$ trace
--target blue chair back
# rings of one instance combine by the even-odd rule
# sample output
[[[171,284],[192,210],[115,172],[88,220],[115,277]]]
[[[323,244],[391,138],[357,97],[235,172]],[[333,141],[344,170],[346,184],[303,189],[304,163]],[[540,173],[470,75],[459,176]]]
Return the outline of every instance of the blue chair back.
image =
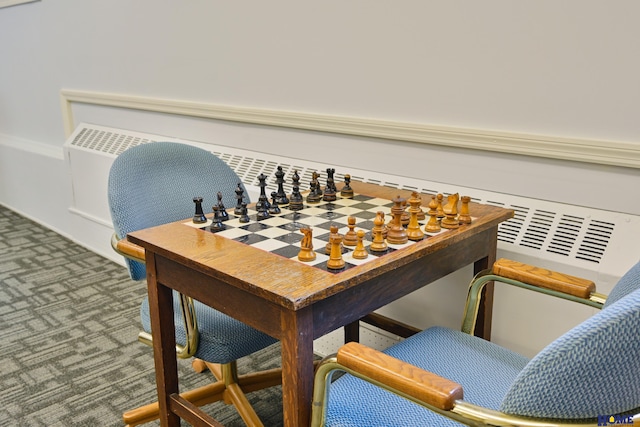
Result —
[[[636,381],[640,374],[640,262],[624,275],[612,291],[610,299],[601,311],[554,341],[531,360],[519,374],[503,400],[501,410],[506,413],[536,417],[561,418],[594,418],[599,416],[622,414],[640,407],[640,381]]]
[[[217,203],[217,193],[222,192],[225,207],[233,209],[237,201],[235,191],[239,183],[245,192],[245,202],[250,203],[244,186],[238,176],[226,163],[210,152],[190,145],[170,142],[153,142],[132,147],[118,156],[110,169],[108,185],[108,194],[110,210],[115,231],[118,237],[123,238],[130,232],[183,219],[191,218],[195,211],[193,197],[202,196],[204,212],[211,212],[211,207]],[[146,277],[146,270],[144,264],[126,259],[133,280],[139,280]]]

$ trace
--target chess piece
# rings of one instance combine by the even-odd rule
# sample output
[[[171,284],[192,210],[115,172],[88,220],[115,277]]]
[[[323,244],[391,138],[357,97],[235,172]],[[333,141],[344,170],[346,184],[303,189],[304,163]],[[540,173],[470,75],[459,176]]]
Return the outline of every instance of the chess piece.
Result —
[[[331,250],[331,237],[333,237],[337,235],[339,235],[338,230],[338,226],[336,225],[331,225],[330,228],[330,233],[328,241],[325,247],[325,252],[328,256],[329,255]],[[342,247],[341,250],[342,252]]]
[[[276,196],[276,200],[279,205],[285,206],[290,202],[284,190],[284,178],[285,174],[282,169],[282,166],[278,166],[275,174],[276,178],[277,188]]]
[[[377,213],[381,216],[382,222],[382,235],[384,240],[386,240],[389,228],[385,222],[385,216],[384,212],[381,212],[381,211]],[[391,218],[390,223],[392,220]]]
[[[339,233],[330,237],[330,241],[331,247],[329,260],[327,262],[327,268],[336,270],[344,268],[345,262],[342,256],[342,252],[341,247],[343,238]]]
[[[461,199],[461,207],[459,217],[459,223],[462,224],[471,224],[472,220],[469,211],[469,205],[471,198],[470,196],[462,196]]]
[[[418,241],[424,239],[424,232],[420,228],[418,221],[418,213],[422,211],[420,207],[421,200],[418,196],[417,192],[414,191],[411,197],[408,201],[410,206],[409,211],[410,219],[406,230],[408,238],[413,241]]]
[[[432,196],[432,198],[428,206],[429,208],[428,214],[430,218],[425,226],[425,232],[432,233],[437,233],[441,231],[441,227],[437,217],[437,208],[438,204],[436,198],[436,196]]]
[[[459,222],[457,217],[458,213],[457,209],[457,205],[459,197],[458,193],[447,196],[448,198],[447,205],[443,206],[443,210],[445,217],[441,221],[441,227],[448,229],[455,229],[459,228]]]
[[[366,259],[369,255],[364,246],[363,241],[365,233],[363,230],[358,230],[356,234],[357,238],[357,240],[356,247],[352,253],[352,257],[355,259]]]
[[[225,225],[223,224],[220,216],[219,207],[216,205],[212,206],[214,214],[212,223],[210,227],[210,231],[214,232],[219,231],[226,229]]]
[[[437,193],[437,206],[436,210],[437,212],[437,216],[438,220],[441,220],[445,215],[443,211],[443,205],[442,207],[443,199],[443,194],[439,193],[438,195]]]
[[[352,216],[348,216],[348,223],[347,225],[349,229],[345,234],[344,239],[344,245],[347,246],[356,246],[357,242],[357,235],[355,231],[356,218]]]
[[[271,218],[271,214],[270,214],[268,209],[264,207],[264,205],[258,209],[258,210],[256,214],[256,219],[257,221],[261,221],[265,219]]]
[[[393,201],[394,205],[392,208],[392,214],[393,218],[390,224],[389,229],[387,235],[387,242],[393,244],[403,244],[408,242],[407,232],[402,225],[401,220],[402,215],[404,211],[403,205],[406,201],[403,197],[397,196]]]
[[[207,219],[205,215],[204,214],[202,206],[203,198],[198,196],[193,198],[193,202],[195,203],[195,212],[192,220],[194,224],[199,224],[206,223]]]
[[[266,181],[267,177],[262,173],[258,176],[260,191],[260,195],[257,203],[256,204],[256,210],[259,212],[267,212],[270,206],[268,199],[265,192],[266,185]]]
[[[268,200],[265,192],[266,182],[266,177],[262,172],[258,177],[260,184],[260,195],[255,207],[257,211],[256,219],[259,221],[270,218],[271,216],[269,212],[269,209],[271,206]]]
[[[322,191],[319,180],[318,181],[319,175],[315,170],[312,174],[312,178],[310,182],[310,191],[306,198],[307,202],[312,203],[319,203],[322,199]]]
[[[421,206],[420,209],[418,213],[417,212],[417,217],[418,221],[423,221],[426,219],[426,215]],[[421,196],[417,193],[416,193],[418,198],[420,199],[420,207],[422,203],[422,199]]]
[[[241,183],[237,183],[239,184],[235,190],[237,203],[236,202],[236,206],[234,209],[234,215],[239,216],[243,215],[242,214],[242,204],[244,200],[244,191],[241,185]]]
[[[353,198],[354,194],[354,192],[350,185],[351,179],[351,178],[350,174],[345,174],[344,177],[344,185],[340,192],[341,197],[346,198]]]
[[[223,196],[221,192],[218,192],[217,195],[219,216],[221,221],[227,221],[229,218],[229,216],[224,205],[222,200]]]
[[[327,168],[327,180],[322,199],[324,201],[334,201],[337,199],[336,192],[336,188],[334,178],[335,169],[331,168]]]
[[[409,224],[410,216],[408,211],[406,210],[407,206],[407,202],[406,200],[401,204],[403,211],[401,217],[401,224],[405,227]]]
[[[268,210],[269,213],[274,215],[279,214],[281,213],[281,209],[279,208],[277,198],[278,200],[277,193],[272,191],[271,195],[272,201],[271,205]]]
[[[289,209],[294,211],[301,210],[304,208],[303,202],[303,198],[299,190],[299,182],[300,178],[296,169],[292,177],[293,190],[290,196],[289,205]]]
[[[316,254],[313,250],[312,239],[312,229],[309,227],[304,227],[299,230],[304,234],[300,245],[300,250],[298,254],[298,259],[304,262],[308,262],[312,261],[316,259]]]
[[[250,219],[248,215],[247,203],[246,202],[242,202],[241,204],[241,208],[239,218],[239,222],[242,223],[249,223]]]
[[[372,235],[372,243],[370,246],[370,250],[376,252],[383,252],[387,250],[388,246],[383,236],[384,215],[382,212],[378,212],[374,220],[374,225],[371,231]]]

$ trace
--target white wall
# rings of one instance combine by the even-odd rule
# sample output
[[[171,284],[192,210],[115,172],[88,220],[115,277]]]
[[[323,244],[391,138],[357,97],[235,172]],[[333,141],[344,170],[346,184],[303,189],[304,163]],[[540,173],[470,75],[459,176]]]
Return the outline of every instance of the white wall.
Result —
[[[640,147],[638,111],[640,63],[638,52],[640,3],[631,0],[612,2],[589,0],[518,2],[506,1],[326,1],[322,2],[274,1],[233,2],[209,0],[182,2],[142,0],[131,1],[47,0],[0,9],[0,202],[84,244],[88,243],[77,230],[78,219],[70,211],[70,185],[61,151],[65,138],[59,97],[62,88],[202,102],[223,105],[364,118],[491,131],[501,131],[612,143],[625,142]],[[488,190],[640,215],[639,169],[455,148],[180,117],[85,105],[74,105],[74,118],[99,124],[321,161],[330,164],[375,170]]]

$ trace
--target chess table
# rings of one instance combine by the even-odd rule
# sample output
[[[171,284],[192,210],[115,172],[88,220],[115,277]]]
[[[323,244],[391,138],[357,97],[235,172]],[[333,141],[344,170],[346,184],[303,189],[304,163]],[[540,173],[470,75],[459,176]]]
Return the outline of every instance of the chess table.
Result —
[[[471,203],[470,211],[474,219],[471,224],[429,238],[337,273],[310,266],[249,245],[176,222],[130,233],[128,241],[145,249],[149,298],[161,425],[179,427],[181,417],[194,425],[215,425],[212,419],[178,395],[177,367],[172,309],[172,289],[177,290],[280,340],[282,347],[282,378],[284,425],[290,427],[309,426],[310,418],[314,370],[313,340],[341,327],[353,334],[346,339],[357,337],[357,323],[369,313],[440,278],[472,263],[475,273],[489,267],[496,259],[497,225],[513,216],[513,211],[498,207]],[[408,198],[407,191],[356,182],[350,184],[357,193],[391,200],[399,194]],[[479,335],[490,339],[492,292],[490,287],[484,298],[484,311],[479,322]]]

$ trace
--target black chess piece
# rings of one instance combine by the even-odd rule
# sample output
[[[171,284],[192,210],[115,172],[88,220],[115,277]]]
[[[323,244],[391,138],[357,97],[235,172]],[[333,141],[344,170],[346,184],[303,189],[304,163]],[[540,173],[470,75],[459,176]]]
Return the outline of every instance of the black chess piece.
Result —
[[[335,183],[334,178],[335,169],[331,168],[327,168],[327,179],[322,200],[325,201],[334,201],[337,199],[336,192],[337,191]]]
[[[205,215],[204,214],[202,205],[203,199],[203,198],[198,196],[193,198],[193,202],[195,203],[195,213],[193,217],[193,223],[197,224],[206,223],[207,219]]]
[[[239,216],[243,215],[242,214],[242,205],[244,198],[244,191],[241,185],[241,183],[238,183],[238,185],[235,191],[237,201],[236,206],[234,209],[234,215]]]
[[[266,181],[267,177],[262,172],[258,177],[260,189],[260,195],[257,203],[256,204],[256,209],[259,213],[262,212],[267,212],[270,206],[265,190],[266,186]]]
[[[221,221],[226,221],[230,218],[223,203],[222,198],[223,197],[221,192],[218,192],[217,195],[219,216]]]
[[[220,231],[226,229],[226,227],[222,222],[220,215],[219,208],[216,204],[213,207],[214,216],[213,214],[213,221],[209,229],[213,232]]]
[[[318,181],[319,175],[315,170],[312,174],[312,178],[310,184],[310,191],[306,198],[307,202],[312,203],[319,203],[322,199],[322,191],[319,180]]]
[[[278,205],[277,197],[277,193],[272,191],[271,196],[272,202],[270,207],[267,211],[271,214],[279,214],[281,213],[281,209]]]
[[[350,185],[351,179],[351,178],[350,174],[345,174],[344,177],[344,185],[340,193],[341,197],[346,198],[353,198],[354,196],[354,192]]]
[[[283,171],[281,166],[278,166],[275,174],[277,186],[276,199],[277,204],[282,205],[288,205],[289,201],[283,187],[285,181],[284,178],[285,174]]]
[[[269,212],[270,203],[268,208],[266,205],[262,204],[259,208],[256,204],[257,213],[256,217],[257,221],[259,221],[270,218],[272,216]]]
[[[249,223],[250,219],[248,215],[247,203],[246,202],[242,202],[241,204],[241,208],[239,216],[239,222],[244,223]]]
[[[293,173],[292,182],[293,190],[290,197],[289,204],[289,209],[294,211],[301,210],[304,208],[303,202],[303,198],[299,190],[299,182],[300,178],[298,174],[297,170]]]

